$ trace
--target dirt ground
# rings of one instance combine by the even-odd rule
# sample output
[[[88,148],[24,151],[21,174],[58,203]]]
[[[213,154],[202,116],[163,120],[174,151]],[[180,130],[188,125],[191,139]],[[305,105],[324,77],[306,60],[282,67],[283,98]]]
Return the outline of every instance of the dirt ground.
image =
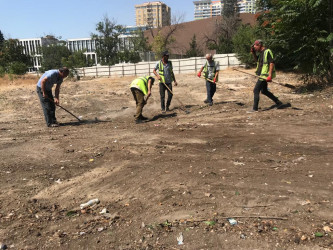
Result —
[[[31,76],[9,80],[5,78],[0,79],[0,240],[2,248],[15,249],[333,249],[333,194],[332,161],[333,157],[332,100],[333,88],[305,94],[299,94],[290,89],[271,83],[270,90],[283,101],[291,103],[291,107],[276,109],[268,98],[261,96],[260,112],[252,114],[245,113],[252,108],[255,78],[230,70],[222,70],[213,106],[209,107],[202,102],[206,96],[204,80],[192,75],[176,75],[179,85],[173,89],[175,95],[169,112],[164,114],[160,110],[158,84],[153,85],[152,97],[144,109],[144,115],[150,118],[148,123],[134,124],[135,104],[128,86],[134,77],[86,79],[73,82],[66,80],[61,88],[60,104],[78,116],[82,116],[82,123],[61,109],[57,108],[57,119],[63,124],[58,128],[46,128],[41,107],[35,89],[37,79]],[[279,73],[276,81],[297,85],[301,84],[295,75]],[[81,210],[79,205],[95,198],[99,199],[99,203]],[[185,113],[180,103],[185,104]]]

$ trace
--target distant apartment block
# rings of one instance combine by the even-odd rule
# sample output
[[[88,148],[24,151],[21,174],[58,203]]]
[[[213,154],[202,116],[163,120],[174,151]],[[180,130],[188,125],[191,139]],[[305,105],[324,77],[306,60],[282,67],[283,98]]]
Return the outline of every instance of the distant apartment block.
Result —
[[[239,3],[240,13],[250,13],[255,14],[256,12],[256,0],[240,0]]]
[[[193,1],[194,5],[194,19],[197,20],[221,15],[224,5],[224,1],[222,0],[217,1],[209,0],[196,0],[198,1]],[[256,11],[255,4],[256,0],[239,0],[238,3],[240,11],[240,13],[255,13]]]
[[[160,27],[167,26],[171,25],[171,10],[167,5],[162,2],[158,1],[154,2],[147,2],[139,5],[135,5],[136,17],[136,26],[146,26],[155,28]]]
[[[197,20],[212,17],[217,16],[221,16],[223,5],[222,0],[218,1],[206,0],[200,0],[196,1],[193,1],[194,5],[194,19]]]

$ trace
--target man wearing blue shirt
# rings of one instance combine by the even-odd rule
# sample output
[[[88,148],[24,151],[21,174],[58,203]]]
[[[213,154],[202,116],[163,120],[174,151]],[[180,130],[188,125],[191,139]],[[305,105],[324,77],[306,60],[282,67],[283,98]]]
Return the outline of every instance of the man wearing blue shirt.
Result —
[[[58,127],[59,125],[56,119],[55,114],[55,105],[59,105],[59,99],[60,87],[63,81],[63,79],[67,77],[69,73],[69,69],[65,67],[55,70],[51,70],[47,71],[42,75],[37,84],[37,93],[39,97],[43,111],[46,123],[48,127]],[[54,84],[56,84],[55,93],[55,97],[53,97],[52,92],[52,88]]]

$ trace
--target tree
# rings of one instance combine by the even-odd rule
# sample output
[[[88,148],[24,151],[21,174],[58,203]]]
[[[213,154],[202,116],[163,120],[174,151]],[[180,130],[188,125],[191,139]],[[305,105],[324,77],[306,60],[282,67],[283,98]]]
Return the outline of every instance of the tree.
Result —
[[[119,41],[119,37],[124,28],[120,25],[117,25],[115,21],[109,19],[106,15],[102,21],[98,22],[96,26],[96,30],[99,34],[92,34],[91,36],[96,42],[96,53],[98,57],[99,61],[102,65],[112,65],[119,62],[118,54],[119,48],[118,49]]]
[[[87,59],[85,55],[84,56],[84,51],[76,51],[78,52],[74,52],[66,58],[67,57],[63,57],[61,61],[63,66],[64,66],[70,69],[70,72],[69,77],[74,77],[72,76],[77,75],[77,72],[75,68],[89,67],[93,65],[93,63],[91,59]]]
[[[172,16],[171,25],[157,28],[157,32],[155,34],[151,29],[151,34],[153,38],[152,49],[155,54],[157,57],[161,57],[163,51],[168,50],[172,47],[172,45],[176,40],[174,37],[174,35],[177,31],[182,29],[183,27],[182,23],[184,18],[183,14],[180,15]]]
[[[0,52],[2,50],[4,43],[5,40],[2,32],[1,31],[0,29]]]
[[[140,28],[134,32],[133,33],[131,38],[129,38],[130,42],[132,45],[133,46],[133,50],[139,52],[147,52],[151,50],[151,46],[148,44],[148,40],[147,37],[144,36],[144,32],[143,29]]]
[[[0,71],[4,73],[4,72],[12,74],[23,74],[27,71],[29,66],[33,66],[32,65],[31,57],[23,53],[23,47],[18,43],[20,42],[16,39],[8,39],[10,40],[5,40],[3,43],[2,50],[0,53],[0,65],[1,69]]]
[[[195,57],[202,56],[202,53],[198,47],[196,40],[196,35],[194,34],[191,41],[189,45],[190,46],[189,50],[186,51],[186,57]]]
[[[332,2],[324,0],[308,0],[304,1],[292,0],[283,0],[279,1],[270,1],[271,10],[262,12],[258,17],[260,28],[266,33],[266,44],[270,46],[275,53],[277,66],[287,69],[293,69],[303,73],[315,75],[322,77],[333,77],[332,58],[333,51],[332,47],[333,38],[333,34],[331,26]]]
[[[224,5],[222,11],[222,16],[227,17],[232,17],[239,13],[240,9],[239,7],[238,0],[225,0],[224,3]]]
[[[47,46],[42,46],[41,51],[42,49],[42,64],[41,71],[45,71],[56,68],[60,68],[64,66],[62,62],[63,58],[68,58],[71,54],[71,53],[64,43],[60,43],[56,44],[52,44]]]

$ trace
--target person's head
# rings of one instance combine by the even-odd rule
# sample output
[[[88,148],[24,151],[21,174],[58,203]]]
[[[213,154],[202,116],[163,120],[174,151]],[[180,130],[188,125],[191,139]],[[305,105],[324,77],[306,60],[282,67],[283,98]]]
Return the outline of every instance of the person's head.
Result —
[[[212,54],[206,54],[206,59],[209,61],[211,61],[213,57]]]
[[[261,51],[263,47],[263,41],[261,40],[256,40],[253,45],[254,49],[257,51]]]
[[[69,74],[69,69],[67,67],[63,67],[59,69],[60,75],[62,78],[66,78]]]
[[[168,61],[169,57],[169,55],[168,51],[164,51],[162,54],[162,58],[164,61]]]

